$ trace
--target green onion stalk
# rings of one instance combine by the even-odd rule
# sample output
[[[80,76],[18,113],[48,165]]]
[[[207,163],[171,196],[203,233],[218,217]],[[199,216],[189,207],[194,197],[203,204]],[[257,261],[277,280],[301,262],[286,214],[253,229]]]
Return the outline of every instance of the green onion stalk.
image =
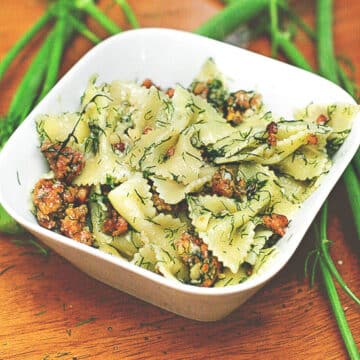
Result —
[[[115,23],[104,13],[97,7],[93,0],[75,0],[74,5],[76,9],[81,10],[85,12],[93,18],[100,24],[111,34],[113,35],[118,33],[122,31],[122,29]]]
[[[25,118],[31,110],[37,100],[44,96],[56,82],[58,74],[61,56],[65,45],[72,35],[72,28],[68,26],[65,27],[64,18],[58,18],[54,27],[47,36],[45,40],[32,61],[15,94],[9,106],[8,113],[0,123],[0,149],[5,143],[16,128]],[[0,232],[10,234],[19,234],[24,232],[22,228],[15,222],[0,204]],[[9,52],[13,61],[14,47],[18,55],[20,47],[26,45],[24,39],[30,41],[31,37],[35,35],[34,29],[39,31],[45,23],[50,17],[52,11],[50,8],[46,13],[46,18],[42,17],[37,23],[30,31],[30,36],[24,36]],[[7,67],[9,57],[7,54],[4,58]],[[6,70],[3,62],[0,62],[0,68]]]
[[[2,60],[0,64],[0,81],[4,74],[12,62],[18,55],[20,52],[32,39],[48,22],[52,16],[52,9],[48,9],[32,27],[32,28],[27,31],[15,44],[5,56]]]
[[[269,0],[236,0],[216,14],[194,31],[195,33],[209,37],[214,39],[221,40],[227,35],[235,30],[240,25],[252,19],[268,6]]]

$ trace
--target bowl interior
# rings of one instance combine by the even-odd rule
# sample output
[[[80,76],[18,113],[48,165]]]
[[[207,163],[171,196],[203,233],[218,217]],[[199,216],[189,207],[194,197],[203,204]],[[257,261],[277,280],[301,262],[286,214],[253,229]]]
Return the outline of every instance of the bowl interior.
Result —
[[[288,65],[242,49],[195,35],[179,31],[162,29],[140,29],[126,32],[108,39],[93,49],[74,66],[33,111],[15,133],[0,154],[0,201],[9,212],[18,222],[35,231],[52,236],[49,232],[39,227],[30,211],[30,193],[34,184],[48,169],[39,149],[39,144],[35,127],[35,119],[38,114],[55,113],[78,110],[80,98],[90,77],[97,73],[99,82],[109,82],[116,79],[125,80],[139,80],[150,78],[163,87],[172,86],[177,83],[187,86],[191,81],[207,58],[211,56],[228,78],[231,89],[257,90],[262,94],[267,107],[275,113],[292,119],[294,109],[301,108],[312,102],[324,103],[339,102],[355,103],[353,99],[338,86],[318,76]],[[270,270],[258,277],[236,286],[232,290],[224,289],[211,289],[216,293],[249,288],[267,280],[280,270],[292,255],[323,202],[351,159],[359,145],[359,138],[355,134],[360,132],[360,121],[356,121],[348,138],[334,159],[334,165],[320,188],[304,204],[301,210],[292,222],[286,235],[278,244],[279,250],[278,258]],[[169,281],[151,273],[150,278],[168,285]],[[109,257],[99,253],[98,258],[109,262]],[[64,244],[71,247],[72,240],[65,240]],[[209,289],[193,289],[199,293]],[[55,242],[59,236],[53,236]],[[87,251],[85,245],[82,251]]]

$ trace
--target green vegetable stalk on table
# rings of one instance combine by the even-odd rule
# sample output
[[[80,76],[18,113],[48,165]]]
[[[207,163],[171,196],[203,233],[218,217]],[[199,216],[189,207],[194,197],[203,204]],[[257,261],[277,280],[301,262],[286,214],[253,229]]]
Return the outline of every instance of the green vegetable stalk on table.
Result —
[[[110,34],[119,33],[122,29],[102,12],[93,0],[58,0],[53,2],[46,12],[35,24],[13,47],[0,63],[0,81],[12,62],[20,53],[29,41],[46,25],[52,22],[52,26],[46,37],[42,46],[38,51],[27,71],[12,100],[8,112],[0,122],[0,149],[16,128],[24,119],[35,105],[54,86],[59,74],[59,66],[67,44],[73,34],[77,32],[95,44],[101,40],[83,23],[83,18],[88,15],[95,19]],[[269,35],[272,46],[272,55],[275,57],[279,51],[293,64],[306,70],[313,71],[306,59],[293,43],[288,32],[281,29],[285,20],[304,31],[315,43],[317,48],[318,72],[323,76],[341,85],[354,97],[356,88],[335,55],[332,40],[332,14],[333,4],[331,0],[316,0],[316,31],[314,31],[297,16],[285,0],[227,0],[228,6],[195,30],[196,33],[220,40],[242,24],[248,23],[255,18],[261,23],[270,24],[263,30]],[[314,253],[316,257],[315,263],[319,264],[323,279],[333,311],[350,358],[359,359],[359,353],[349,328],[334,285],[333,276],[354,301],[359,305],[359,300],[347,286],[336,270],[328,251],[328,241],[326,232],[327,216],[327,205],[325,203],[320,221],[320,226],[315,224],[316,246]],[[346,169],[343,178],[349,196],[349,200],[358,236],[360,237],[360,153],[359,150],[351,165]],[[0,205],[0,232],[12,234],[22,233],[22,230]],[[132,27],[140,27],[136,17],[126,0],[115,0],[116,4],[121,8]]]

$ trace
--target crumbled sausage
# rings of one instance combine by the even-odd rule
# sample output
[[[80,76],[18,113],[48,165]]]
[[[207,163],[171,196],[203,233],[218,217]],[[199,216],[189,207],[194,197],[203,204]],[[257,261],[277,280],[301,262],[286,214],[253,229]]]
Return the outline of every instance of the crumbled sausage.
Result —
[[[86,205],[81,205],[78,207],[68,207],[65,211],[65,217],[60,220],[61,225],[60,229],[61,233],[77,241],[88,245],[92,245],[94,239],[92,234],[89,229],[86,225],[86,218],[88,210]]]
[[[316,122],[318,125],[322,125],[326,124],[329,120],[324,114],[321,114],[317,117]]]
[[[212,252],[208,250],[208,246],[199,238],[186,232],[184,232],[179,239],[175,240],[175,247],[181,259],[188,267],[190,271],[193,267],[198,267],[198,279],[192,279],[194,284],[204,287],[211,287],[217,279],[222,269],[222,266],[217,257],[212,255]]]
[[[266,215],[262,217],[263,224],[268,228],[272,230],[275,233],[281,236],[285,236],[285,229],[288,225],[289,221],[285,215],[276,214],[274,213],[270,215]]]
[[[63,209],[63,200],[62,195],[64,191],[64,185],[60,182],[55,180],[49,179],[40,179],[36,184],[32,195],[34,204],[36,209],[36,216],[38,221],[40,225],[48,229],[55,229],[57,225],[56,218],[56,214]]]
[[[193,90],[192,90],[194,94],[200,96],[204,98],[206,98],[209,91],[209,89],[206,83],[204,82],[196,82],[193,87]]]
[[[49,179],[40,179],[36,184],[33,193],[33,200],[34,204],[43,214],[48,215],[57,212],[63,205],[62,193],[64,192],[64,185],[60,182],[55,180]]]
[[[49,142],[45,142],[41,147],[41,150],[46,158],[52,171],[53,171],[56,179],[69,183],[77,176],[80,174],[85,165],[85,160],[83,154],[67,146],[63,147],[60,143],[53,144]]]
[[[257,93],[244,91],[243,89],[238,91],[230,94],[226,100],[224,107],[224,116],[226,120],[235,124],[239,124],[243,121],[246,114],[250,111],[258,111],[262,106],[262,102],[261,95]]]
[[[156,209],[160,212],[170,212],[174,211],[175,206],[174,208],[172,205],[168,204],[162,199],[161,199],[159,195],[156,191],[154,187],[152,189],[152,200]]]
[[[115,150],[120,152],[124,152],[126,147],[126,144],[122,142],[118,142],[112,145],[114,149]]]
[[[194,94],[203,98],[216,109],[222,114],[223,108],[223,104],[225,100],[225,97],[227,93],[225,88],[221,80],[213,78],[215,79],[210,79],[206,82],[200,81],[194,81],[191,85],[190,89]]]
[[[90,188],[85,186],[67,186],[69,187],[65,187],[63,195],[64,202],[68,204],[77,204],[75,205],[85,204],[88,198],[90,192]]]
[[[86,209],[87,214],[87,208],[85,204],[89,195],[89,188],[82,186],[66,186],[66,184],[54,179],[40,179],[36,184],[32,195],[35,208],[35,214],[40,225],[48,229],[55,230],[59,230],[64,234],[62,222],[68,217],[67,213],[68,209],[79,209],[75,206],[82,206],[82,209]],[[76,235],[84,237],[86,233]],[[68,228],[68,223],[69,219],[65,222],[67,223],[66,228]]]
[[[146,79],[142,82],[142,86],[147,88],[148,89],[152,87],[150,86],[155,86],[155,84],[151,81],[153,80],[146,78],[148,79]]]
[[[228,169],[224,167],[222,167],[213,175],[212,179],[211,184],[212,193],[220,196],[231,197],[232,197],[234,193],[236,190],[234,179],[234,175],[231,170]]]
[[[128,224],[126,220],[110,205],[108,207],[108,216],[106,220],[104,221],[103,226],[103,231],[107,234],[111,235],[112,236],[118,236],[128,231]]]
[[[278,132],[278,128],[276,123],[275,122],[271,122],[267,125],[266,130],[268,134],[268,137],[267,141],[270,146],[276,146],[277,142],[277,138],[276,135]]]
[[[314,134],[309,134],[307,137],[307,144],[313,145],[317,145],[318,143],[318,137]]]
[[[172,88],[168,88],[166,91],[166,95],[170,96],[168,97],[171,98],[174,96],[175,91],[176,90]]]

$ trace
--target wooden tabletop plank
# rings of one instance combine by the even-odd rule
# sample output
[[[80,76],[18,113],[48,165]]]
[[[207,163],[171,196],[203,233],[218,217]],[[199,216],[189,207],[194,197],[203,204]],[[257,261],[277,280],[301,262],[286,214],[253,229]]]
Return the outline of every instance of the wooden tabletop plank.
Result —
[[[313,238],[309,233],[287,266],[268,284],[245,304],[223,320],[213,323],[205,323],[189,320],[160,309],[91,279],[54,253],[47,257],[36,255],[31,247],[18,246],[15,241],[20,237],[0,236],[0,359],[183,359],[219,358],[226,359],[346,359],[346,353],[325,294],[318,282],[311,290],[303,274],[304,261],[309,250],[313,248]],[[331,252],[339,270],[351,287],[358,293],[360,289],[359,246],[343,186],[341,182],[331,194],[329,236],[333,241]],[[173,1],[158,0],[138,1],[130,1],[143,27],[156,26],[192,30],[221,8],[221,3],[215,0]],[[356,67],[356,80],[360,84],[360,3],[356,0],[335,0],[335,40],[337,53],[351,60]],[[43,12],[46,2],[41,0],[20,0],[3,3],[0,14],[0,58]],[[29,50],[17,61],[0,84],[0,114],[4,114],[32,53],[39,44],[39,39],[34,39]],[[360,309],[340,291],[340,296],[355,339],[360,340]],[[63,62],[63,73],[92,46],[88,41],[77,37],[71,44]],[[126,29],[127,25],[120,11],[113,7],[110,1],[99,1],[102,8]],[[296,40],[306,55],[314,63],[314,54],[310,43],[300,33]],[[250,45],[251,49],[266,54],[270,53],[267,40],[255,40]],[[299,11],[310,24],[313,18],[310,1],[305,1],[299,6]],[[89,25],[100,34],[105,33],[90,20]]]

